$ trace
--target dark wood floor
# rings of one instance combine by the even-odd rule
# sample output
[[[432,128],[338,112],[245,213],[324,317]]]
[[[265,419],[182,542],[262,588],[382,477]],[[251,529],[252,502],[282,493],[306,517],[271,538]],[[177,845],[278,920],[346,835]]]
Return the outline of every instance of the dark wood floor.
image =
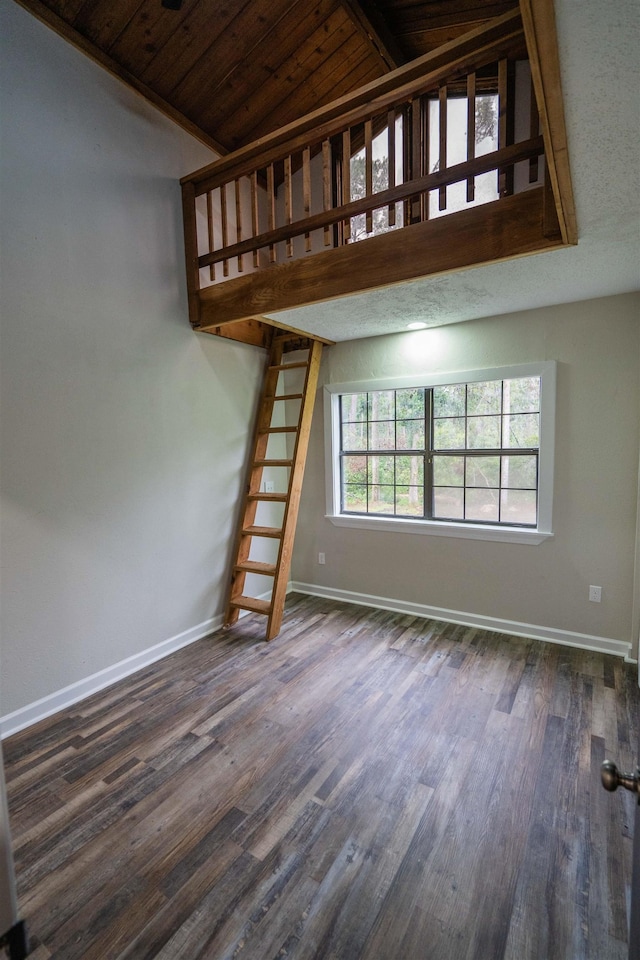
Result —
[[[289,599],[282,634],[268,646],[262,640],[263,618],[245,618],[236,629],[203,640],[4,743],[21,912],[31,933],[35,960],[199,960],[446,960],[615,960],[626,956],[633,802],[630,793],[606,794],[599,784],[599,765],[606,755],[633,769],[638,756],[638,691],[636,670],[615,657],[295,595]]]

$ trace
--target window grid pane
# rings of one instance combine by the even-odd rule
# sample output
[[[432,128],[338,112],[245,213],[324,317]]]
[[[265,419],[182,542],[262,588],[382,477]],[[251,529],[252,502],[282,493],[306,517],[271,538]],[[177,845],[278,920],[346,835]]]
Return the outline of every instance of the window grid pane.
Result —
[[[499,381],[486,381],[429,388],[404,388],[343,395],[340,400],[342,512],[348,512],[499,525],[533,526],[537,525],[540,380],[536,376]]]
[[[425,488],[425,458],[426,440],[425,387],[342,395],[340,403],[341,445],[341,484],[343,512],[424,518]]]

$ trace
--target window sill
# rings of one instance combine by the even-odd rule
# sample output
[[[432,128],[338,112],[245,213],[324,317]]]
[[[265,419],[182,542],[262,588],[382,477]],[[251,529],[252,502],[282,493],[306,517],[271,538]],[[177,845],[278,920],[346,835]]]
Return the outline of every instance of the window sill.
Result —
[[[336,526],[389,532],[428,535],[434,536],[537,545],[553,537],[553,532],[527,528],[502,527],[434,521],[417,521],[406,518],[327,514],[326,519]]]

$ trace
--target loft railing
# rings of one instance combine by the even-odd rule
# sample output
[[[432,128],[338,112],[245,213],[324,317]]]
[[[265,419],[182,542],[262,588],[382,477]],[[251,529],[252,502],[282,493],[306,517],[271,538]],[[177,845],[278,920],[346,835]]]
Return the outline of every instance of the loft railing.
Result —
[[[350,95],[200,170],[182,181],[191,321],[202,329],[297,305],[373,286],[379,276],[384,284],[428,273],[421,261],[411,270],[401,266],[396,278],[388,259],[415,256],[416,226],[428,227],[443,214],[470,210],[481,202],[506,200],[544,183],[544,145],[519,11],[498,18]],[[538,207],[529,202],[524,215],[513,205],[510,222],[537,218]],[[516,243],[515,254],[532,249],[530,236]],[[402,245],[390,237],[392,233],[406,235]],[[434,232],[435,244],[442,244],[442,229]],[[487,229],[496,234],[489,217]]]

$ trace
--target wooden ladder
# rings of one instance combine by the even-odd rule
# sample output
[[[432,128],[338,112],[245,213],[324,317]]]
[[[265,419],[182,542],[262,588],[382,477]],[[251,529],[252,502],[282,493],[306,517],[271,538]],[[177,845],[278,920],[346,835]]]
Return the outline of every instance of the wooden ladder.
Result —
[[[269,361],[265,374],[245,494],[236,541],[225,623],[227,627],[237,622],[241,610],[262,614],[267,617],[266,639],[270,640],[277,636],[281,626],[318,377],[322,348],[322,342],[290,333],[277,333],[272,340]],[[250,596],[245,590],[247,573],[272,579],[270,598]],[[257,518],[260,510],[278,510],[268,505],[282,504],[282,519],[266,525]],[[274,475],[285,476],[287,480],[262,482],[265,469]],[[267,560],[254,558],[256,552],[260,557],[269,552],[273,555]],[[296,357],[287,363],[286,354],[294,350]],[[280,448],[273,454],[273,445]],[[291,380],[297,381],[291,390]]]

